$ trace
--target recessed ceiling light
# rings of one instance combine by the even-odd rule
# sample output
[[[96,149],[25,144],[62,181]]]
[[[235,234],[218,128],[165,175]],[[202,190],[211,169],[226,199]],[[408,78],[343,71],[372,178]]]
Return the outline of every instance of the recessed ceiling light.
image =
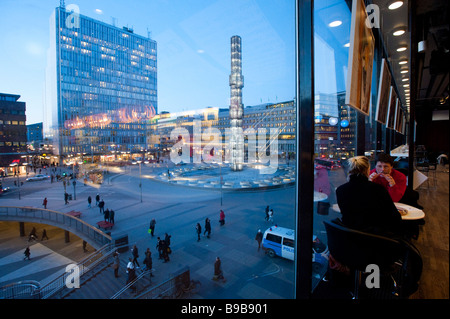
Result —
[[[350,47],[350,42],[349,42],[345,44],[344,43],[344,47]]]
[[[408,89],[403,90],[406,92],[410,92],[410,90]]]
[[[393,35],[395,36],[399,36],[404,34],[406,32],[406,28],[404,27],[400,27],[402,28],[398,28],[393,31]]]
[[[402,70],[399,72],[402,74],[408,73],[408,70],[406,69]]]
[[[407,64],[408,61],[407,60],[403,60],[399,62],[400,65]]]
[[[402,78],[403,83],[404,82],[410,80],[407,78]]]
[[[342,23],[343,22],[339,20],[335,20],[337,21],[334,21],[328,24],[330,25],[327,26],[332,27],[336,27],[341,25]]]
[[[401,7],[403,5],[403,1],[395,1],[391,3],[388,7],[390,10],[394,10]]]
[[[402,52],[406,50],[407,50],[407,46],[401,46],[403,47],[399,47],[397,50],[397,52]]]
[[[409,84],[404,84],[403,87],[409,87]]]

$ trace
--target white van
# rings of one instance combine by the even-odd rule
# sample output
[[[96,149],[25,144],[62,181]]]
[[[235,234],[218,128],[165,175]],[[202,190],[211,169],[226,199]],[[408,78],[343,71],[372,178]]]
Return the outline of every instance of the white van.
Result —
[[[294,260],[295,234],[295,230],[277,226],[272,226],[265,231],[263,237],[262,247],[270,257],[279,256],[290,260]],[[324,244],[314,235],[313,240],[312,259],[313,263],[318,263],[323,265],[327,264],[329,252],[328,251],[328,247]]]

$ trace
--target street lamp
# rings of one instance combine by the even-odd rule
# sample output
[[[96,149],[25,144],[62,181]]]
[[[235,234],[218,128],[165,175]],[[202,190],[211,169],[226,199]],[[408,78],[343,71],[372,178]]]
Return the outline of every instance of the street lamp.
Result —
[[[141,203],[143,202],[142,195],[142,183],[141,166],[142,162],[143,161],[139,160],[132,163],[133,164],[139,164],[139,177],[140,183],[139,181],[140,195],[140,199]],[[144,164],[148,164],[149,163],[148,161],[144,161]]]

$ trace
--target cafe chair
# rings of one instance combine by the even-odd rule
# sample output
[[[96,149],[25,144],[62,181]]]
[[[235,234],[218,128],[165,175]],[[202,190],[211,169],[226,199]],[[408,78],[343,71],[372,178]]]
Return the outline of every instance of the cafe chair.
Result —
[[[422,259],[417,249],[411,244],[405,241],[386,237],[356,230],[345,227],[339,219],[331,221],[324,221],[328,240],[328,246],[330,254],[333,258],[350,269],[350,273],[354,275],[354,286],[352,294],[354,299],[360,299],[360,291],[363,283],[362,278],[366,271],[368,265],[378,265],[380,272],[380,277],[387,278],[390,280],[388,293],[390,298],[406,298],[417,290],[419,281],[422,271]],[[371,289],[384,289],[382,287]],[[385,294],[383,298],[388,298]],[[379,281],[385,283],[385,281]]]

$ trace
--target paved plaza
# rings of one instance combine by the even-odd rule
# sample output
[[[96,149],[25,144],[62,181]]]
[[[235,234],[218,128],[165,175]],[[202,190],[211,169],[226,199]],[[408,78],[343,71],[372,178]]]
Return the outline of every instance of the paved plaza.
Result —
[[[89,183],[84,185],[82,180],[78,180],[75,189],[70,183],[66,190],[74,199],[64,204],[64,187],[62,182],[39,181],[35,182],[25,182],[21,189],[21,200],[16,188],[0,197],[0,206],[33,206],[42,209],[42,201],[46,197],[48,201],[47,209],[63,212],[74,210],[82,212],[81,219],[93,226],[104,217],[94,203],[97,192],[105,203],[105,208],[115,210],[115,225],[111,232],[112,237],[127,235],[129,243],[136,243],[140,253],[139,263],[143,260],[145,250],[149,247],[152,252],[155,275],[154,283],[162,282],[184,267],[189,266],[192,279],[199,280],[202,284],[198,297],[211,299],[230,298],[292,298],[294,293],[294,262],[279,258],[269,258],[262,250],[258,251],[255,236],[258,229],[265,230],[272,224],[265,220],[264,208],[268,205],[274,209],[274,224],[294,229],[295,219],[295,188],[293,184],[273,187],[229,189],[192,187],[186,184],[172,183],[161,178],[161,174],[178,169],[165,165],[142,165],[140,176],[138,164],[112,169],[101,185]],[[43,272],[46,266],[53,272],[61,271],[68,264],[85,256],[82,252],[81,239],[71,237],[71,243],[65,243],[62,235],[56,239],[35,243],[31,247],[35,260],[46,259],[52,261],[31,267],[33,261],[23,261],[23,251],[27,245],[26,238],[19,238],[18,223],[4,223],[0,229],[0,238],[8,238],[0,242],[0,283],[20,279],[16,273],[4,273],[12,263],[27,270],[27,280],[33,277],[31,273],[34,268],[37,281],[44,280],[50,276],[49,272]],[[165,233],[171,235],[172,252],[169,262],[165,263],[157,259],[156,236],[164,237]],[[207,216],[211,221],[212,228],[211,239],[204,236],[198,242],[195,226],[199,222],[203,228]],[[220,256],[226,282],[222,283],[212,280],[215,258]],[[153,217],[156,221],[155,235],[153,239],[148,233],[149,222]],[[224,209],[226,217],[225,226],[219,226],[219,210]],[[57,239],[59,244],[49,249],[49,244]],[[92,207],[88,208],[88,195],[93,199]],[[128,258],[132,253],[123,253],[121,258]],[[39,236],[44,225],[37,226]],[[142,203],[141,198],[140,179],[142,180]],[[203,180],[209,172],[203,171]],[[30,228],[26,222],[26,232]]]

